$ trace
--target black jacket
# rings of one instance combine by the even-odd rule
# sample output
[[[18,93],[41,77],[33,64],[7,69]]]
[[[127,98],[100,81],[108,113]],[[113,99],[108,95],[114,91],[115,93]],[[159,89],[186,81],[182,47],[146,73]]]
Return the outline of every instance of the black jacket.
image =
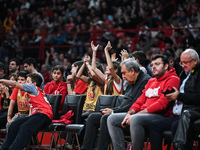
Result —
[[[124,96],[124,99],[120,106],[113,108],[113,110],[115,113],[120,112],[127,112],[131,106],[137,99],[142,93],[143,89],[144,89],[146,84],[151,77],[147,74],[142,72],[141,70],[136,80],[135,84],[129,84],[126,89]]]
[[[198,64],[192,71],[190,76],[188,80],[186,81],[184,89],[184,93],[180,93],[177,100],[182,101],[184,105],[183,107],[183,111],[184,109],[193,108],[197,108],[197,106],[200,110],[200,64]],[[181,79],[180,85],[181,85],[183,81],[186,77],[186,75],[184,71],[180,76],[180,81]]]

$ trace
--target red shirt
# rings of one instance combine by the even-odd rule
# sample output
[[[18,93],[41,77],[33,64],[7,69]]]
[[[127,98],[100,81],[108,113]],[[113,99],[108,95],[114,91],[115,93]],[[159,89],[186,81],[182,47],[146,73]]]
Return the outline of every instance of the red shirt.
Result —
[[[46,114],[52,121],[53,117],[53,113],[52,108],[47,99],[45,95],[44,95],[39,87],[37,87],[38,93],[37,95],[27,94],[29,99],[28,101],[29,101],[30,108],[32,112],[33,116],[36,113],[41,113]]]
[[[52,80],[52,81],[46,84],[43,91],[44,91],[45,94],[55,94],[53,95],[61,94],[62,96],[61,104],[60,105],[59,112],[63,111],[62,110],[64,100],[66,95],[68,94],[67,89],[67,84],[64,82],[60,81],[60,82],[56,84],[54,80]]]
[[[14,88],[12,93],[9,99],[16,101],[17,101],[17,97],[18,91],[20,89]],[[25,94],[23,93],[25,92],[21,91],[22,96]]]
[[[86,83],[79,79],[77,82],[76,87],[74,89],[75,92],[79,94],[84,94],[85,91],[86,93],[87,89],[87,83]]]

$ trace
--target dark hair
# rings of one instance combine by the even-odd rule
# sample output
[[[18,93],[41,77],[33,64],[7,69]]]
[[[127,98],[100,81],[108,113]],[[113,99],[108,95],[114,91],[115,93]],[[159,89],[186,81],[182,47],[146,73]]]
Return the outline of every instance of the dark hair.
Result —
[[[111,95],[113,94],[113,76],[108,82],[107,87],[105,92],[107,92],[104,94]],[[117,69],[116,75],[117,74],[121,79],[122,77],[120,66],[120,63],[116,61],[113,61],[113,66],[115,71]]]
[[[135,51],[130,55],[133,57],[135,57],[135,59],[138,59],[139,63],[140,64],[144,67],[146,67],[149,62],[148,61],[146,54],[142,51]]]
[[[64,72],[64,67],[60,65],[57,65],[53,67],[52,72],[55,70],[60,70],[63,76]]]
[[[17,73],[18,77],[20,76],[25,78],[26,79],[28,74],[31,73],[29,71],[25,70],[21,71],[20,71]]]
[[[10,80],[11,77],[14,77],[14,80],[17,81],[18,75],[15,73],[11,73],[8,78]]]
[[[34,58],[30,57],[26,58],[23,62],[24,65],[25,63],[29,65],[33,64],[34,68],[36,68],[36,60]]]
[[[170,53],[173,58],[175,58],[175,53],[174,49],[170,48],[169,48],[165,50],[167,51],[166,52]]]
[[[169,65],[169,61],[166,55],[160,54],[156,54],[154,55],[153,55],[151,59],[152,61],[157,59],[160,58],[161,58],[164,65],[167,64]],[[169,71],[169,66],[168,69]]]
[[[36,82],[36,86],[40,87],[42,82],[42,79],[40,75],[36,73],[30,73],[32,74],[28,74],[27,77],[30,77],[32,82],[32,83]]]
[[[4,70],[4,74],[5,72],[5,66],[1,61],[0,64],[0,71]]]
[[[83,63],[83,61],[77,61],[72,64],[76,67],[78,66],[78,70],[77,71],[80,69]],[[88,76],[87,68],[85,67],[83,71],[83,75]]]
[[[17,64],[15,65],[18,66],[20,65],[20,61],[16,58],[14,58],[10,60],[10,62],[13,61]]]

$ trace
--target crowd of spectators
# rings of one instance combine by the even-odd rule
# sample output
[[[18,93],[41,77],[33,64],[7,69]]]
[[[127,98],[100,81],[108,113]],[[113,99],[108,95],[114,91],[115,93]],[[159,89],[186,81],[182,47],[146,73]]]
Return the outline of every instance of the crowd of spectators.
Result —
[[[39,0],[0,0],[0,10],[4,13],[0,13],[0,34],[4,36],[0,37],[0,61],[7,65],[10,59],[16,57],[22,60],[27,57],[31,56],[37,59],[39,54],[39,48],[29,48],[17,49],[16,47],[24,46],[25,47],[40,46],[42,38],[43,27],[46,27],[46,34],[44,42],[46,46],[50,46],[50,49],[45,49],[46,53],[45,52],[46,63],[50,68],[56,64],[64,64],[66,71],[74,60],[80,59],[86,55],[91,55],[91,51],[90,47],[87,47],[91,40],[94,40],[100,45],[97,57],[101,63],[105,63],[105,57],[103,52],[103,48],[109,40],[110,41],[113,49],[110,53],[116,53],[120,60],[119,54],[122,49],[127,49],[130,53],[137,49],[145,52],[149,58],[153,54],[165,51],[169,49],[174,52],[174,58],[178,59],[181,52],[186,48],[192,47],[199,52],[200,50],[200,45],[198,41],[200,40],[199,28],[200,22],[200,0],[195,0],[187,1],[181,0],[175,1],[164,9],[161,9],[170,1],[164,0],[161,1],[157,0],[73,0]],[[125,29],[134,29],[143,21],[152,15],[154,15],[142,25],[140,27],[140,32],[138,33],[123,31]],[[97,32],[96,33],[95,39],[91,32],[95,26],[97,31],[105,31],[101,33]],[[151,28],[159,28],[163,30],[151,31]],[[70,47],[59,48],[59,45],[66,45]],[[113,29],[118,29],[118,32],[112,33]],[[41,64],[39,64],[39,69],[40,71]],[[59,54],[62,57],[60,61]],[[6,35],[13,35],[11,36],[5,36]],[[178,28],[175,30],[172,28]],[[43,71],[45,67],[43,66]]]

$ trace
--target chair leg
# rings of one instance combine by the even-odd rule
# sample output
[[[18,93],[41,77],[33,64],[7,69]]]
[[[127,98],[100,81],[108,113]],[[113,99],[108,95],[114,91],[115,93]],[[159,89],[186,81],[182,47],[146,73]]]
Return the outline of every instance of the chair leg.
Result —
[[[147,150],[149,141],[149,138],[147,138],[145,150]]]
[[[64,146],[64,150],[65,150],[66,144],[67,144],[68,136],[69,133],[67,133]]]
[[[50,146],[49,150],[53,149],[52,148],[53,142],[56,148],[56,150],[57,150],[57,146],[55,140],[55,132],[54,130],[52,137]]]
[[[63,150],[61,140],[60,133],[62,132],[58,132],[58,138],[56,143],[57,143],[59,139],[61,150]]]
[[[76,138],[77,142],[78,150],[80,150],[80,146],[77,133],[75,133]]]

